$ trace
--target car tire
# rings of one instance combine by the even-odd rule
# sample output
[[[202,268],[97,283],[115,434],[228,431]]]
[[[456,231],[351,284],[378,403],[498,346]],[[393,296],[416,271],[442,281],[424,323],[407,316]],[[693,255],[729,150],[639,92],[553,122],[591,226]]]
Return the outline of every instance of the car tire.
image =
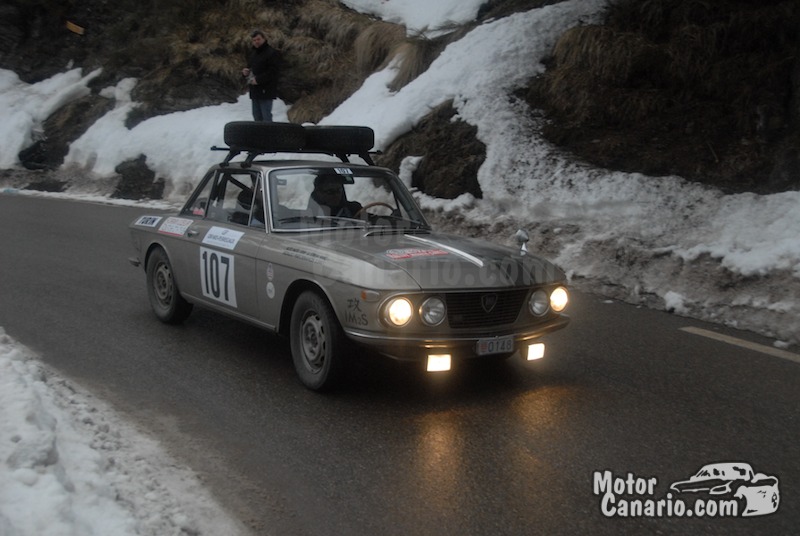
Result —
[[[343,367],[345,338],[334,312],[327,300],[315,291],[305,291],[299,296],[294,305],[291,318],[290,329],[291,352],[296,372],[302,384],[313,391],[327,390],[335,386],[339,379]]]
[[[306,136],[306,149],[310,151],[319,151],[324,153],[341,154],[361,154],[369,152],[374,147],[374,132],[370,127],[356,126],[306,126],[305,130]]]
[[[290,152],[302,150],[305,145],[305,131],[302,125],[290,123],[273,123],[249,121],[236,121],[227,123],[224,128],[224,141],[231,149],[248,150],[254,150],[266,152]]]
[[[192,310],[192,304],[186,301],[180,294],[168,256],[163,249],[159,248],[152,252],[148,260],[146,269],[147,279],[148,295],[151,306],[158,319],[167,324],[180,324],[188,317]]]

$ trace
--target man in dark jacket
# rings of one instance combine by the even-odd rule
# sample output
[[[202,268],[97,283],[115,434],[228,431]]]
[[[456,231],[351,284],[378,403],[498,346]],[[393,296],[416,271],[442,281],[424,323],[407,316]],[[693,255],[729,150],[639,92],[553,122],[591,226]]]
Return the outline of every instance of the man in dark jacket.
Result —
[[[354,218],[361,212],[362,206],[358,201],[348,201],[344,190],[345,178],[336,174],[330,174],[324,173],[317,176],[314,181],[314,189],[309,200],[308,209],[314,216],[329,216],[347,218]]]
[[[279,52],[268,44],[264,33],[260,30],[256,30],[251,33],[251,41],[253,48],[248,58],[247,67],[242,70],[242,74],[247,80],[252,106],[254,120],[272,122],[272,113],[273,101],[277,96],[277,86],[280,57]]]

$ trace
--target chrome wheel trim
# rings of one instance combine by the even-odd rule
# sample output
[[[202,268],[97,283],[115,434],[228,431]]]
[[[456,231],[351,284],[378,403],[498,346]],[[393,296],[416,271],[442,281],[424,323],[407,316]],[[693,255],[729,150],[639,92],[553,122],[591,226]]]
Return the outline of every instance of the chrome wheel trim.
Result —
[[[304,318],[301,325],[300,334],[300,340],[304,365],[311,373],[319,373],[323,368],[325,361],[325,354],[327,350],[327,342],[326,331],[324,323],[318,314],[314,312],[310,312]]]
[[[154,281],[153,285],[156,297],[160,304],[166,307],[170,306],[173,300],[174,288],[173,280],[171,271],[168,265],[161,263],[156,267]]]

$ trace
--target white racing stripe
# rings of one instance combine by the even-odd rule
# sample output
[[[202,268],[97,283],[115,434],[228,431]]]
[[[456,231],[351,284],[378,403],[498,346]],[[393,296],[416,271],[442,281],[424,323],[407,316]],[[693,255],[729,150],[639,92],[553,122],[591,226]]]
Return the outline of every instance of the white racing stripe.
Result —
[[[679,328],[682,331],[705,337],[737,346],[765,354],[795,362],[800,364],[800,355],[773,347],[747,341],[700,328],[690,327]]]
[[[404,235],[407,239],[419,242],[426,245],[439,248],[455,255],[459,256],[480,267],[484,267],[484,262],[480,259],[470,254],[456,248],[442,244],[433,240],[425,239],[417,236],[409,235]]]

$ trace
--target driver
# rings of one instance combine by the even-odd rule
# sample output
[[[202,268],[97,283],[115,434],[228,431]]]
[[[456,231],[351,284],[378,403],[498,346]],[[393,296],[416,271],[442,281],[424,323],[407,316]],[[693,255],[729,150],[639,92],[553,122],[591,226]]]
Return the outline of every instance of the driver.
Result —
[[[354,218],[362,208],[361,204],[355,201],[348,201],[345,194],[344,187],[344,179],[336,174],[330,173],[326,173],[317,176],[314,181],[314,188],[309,201],[309,210],[316,214],[320,213],[327,216]]]

